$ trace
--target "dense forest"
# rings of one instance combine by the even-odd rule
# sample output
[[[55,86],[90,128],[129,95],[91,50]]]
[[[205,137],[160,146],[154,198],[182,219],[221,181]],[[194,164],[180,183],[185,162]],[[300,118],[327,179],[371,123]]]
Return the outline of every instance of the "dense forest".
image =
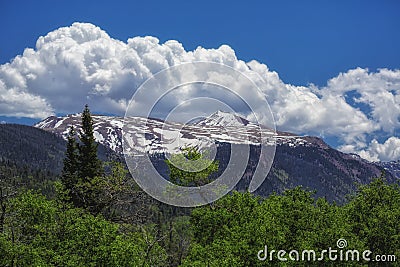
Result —
[[[46,168],[42,171],[33,171],[27,167],[18,166],[8,161],[1,161],[0,169],[0,266],[364,266],[400,266],[400,185],[386,182],[384,174],[365,185],[360,185],[355,193],[349,196],[345,203],[338,204],[314,197],[315,193],[298,187],[264,198],[241,192],[232,192],[214,203],[196,208],[179,208],[160,203],[150,197],[136,185],[124,166],[119,161],[103,162],[98,158],[98,147],[93,138],[93,123],[87,106],[82,115],[82,131],[77,133],[71,128],[64,152],[65,157],[61,175],[55,178]],[[214,162],[204,171],[190,175],[177,169],[167,161],[172,181],[189,187],[209,183],[208,177],[218,169],[218,162]],[[177,160],[203,159],[198,151],[188,148]],[[337,257],[322,257],[324,250],[334,249]],[[303,255],[303,250],[316,252],[316,258],[311,254]],[[360,251],[360,255],[353,254],[354,250]],[[288,252],[298,250],[298,255]],[[366,250],[372,253],[363,254]]]

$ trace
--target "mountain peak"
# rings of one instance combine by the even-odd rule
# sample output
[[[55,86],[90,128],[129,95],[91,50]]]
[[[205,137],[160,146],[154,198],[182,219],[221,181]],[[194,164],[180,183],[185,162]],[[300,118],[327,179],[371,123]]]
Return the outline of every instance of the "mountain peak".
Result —
[[[220,110],[218,110],[209,116],[203,119],[196,123],[196,125],[201,126],[215,126],[230,127],[237,126],[241,127],[245,126],[250,123],[249,121],[240,116],[236,114]]]
[[[226,116],[234,114],[232,113],[221,110],[217,110],[217,111],[210,115],[209,117],[214,115],[217,116]]]
[[[230,117],[234,116],[237,117],[241,117],[235,113],[225,111],[221,110],[217,110],[217,111],[208,116],[209,117]]]

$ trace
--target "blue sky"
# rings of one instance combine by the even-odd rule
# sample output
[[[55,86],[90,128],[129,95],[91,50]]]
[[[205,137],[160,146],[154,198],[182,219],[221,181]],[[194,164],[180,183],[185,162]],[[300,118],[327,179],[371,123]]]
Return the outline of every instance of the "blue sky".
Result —
[[[356,153],[371,160],[391,160],[400,158],[400,50],[400,16],[400,1],[240,1],[107,1],[1,1],[0,32],[3,40],[0,44],[0,82],[4,82],[4,88],[0,83],[0,120],[31,124],[49,113],[78,112],[82,105],[80,98],[91,99],[93,108],[103,105],[112,107],[106,113],[118,113],[124,105],[126,83],[138,86],[148,73],[159,71],[163,65],[197,59],[209,59],[239,67],[246,63],[246,71],[255,72],[268,82],[263,91],[270,100],[278,129],[321,136],[343,151]],[[122,64],[125,59],[106,51],[127,51],[135,51],[128,64],[133,64],[130,70],[139,73],[133,78],[127,77],[125,71],[113,68],[112,59]],[[80,57],[91,53],[107,61],[106,66],[98,67],[94,76],[83,77],[89,67]],[[88,40],[103,43],[108,50],[103,52],[97,44],[89,49],[77,41],[76,31],[85,33]],[[128,38],[152,36],[158,39],[141,38],[128,42]],[[52,58],[50,53],[63,57],[62,61]],[[73,50],[66,44],[73,39]],[[175,39],[178,43],[165,43]],[[73,24],[75,22],[83,22],[89,24]],[[12,60],[19,55],[18,60]]]
[[[171,39],[179,40],[187,50],[194,50],[198,45],[208,48],[215,48],[227,43],[234,49],[238,57],[246,61],[254,59],[265,63],[272,69],[277,71],[285,82],[299,85],[303,85],[311,82],[320,85],[339,73],[355,67],[366,67],[372,70],[379,68],[399,68],[400,60],[400,36],[398,32],[400,28],[400,2],[383,0],[375,1],[295,1],[194,1],[33,1],[17,1],[1,1],[0,6],[1,11],[0,22],[3,42],[0,43],[0,62],[5,63],[22,52],[25,47],[33,47],[38,37],[60,27],[69,25],[76,21],[92,23],[102,28],[112,37],[123,40],[133,36],[157,36],[161,42]]]

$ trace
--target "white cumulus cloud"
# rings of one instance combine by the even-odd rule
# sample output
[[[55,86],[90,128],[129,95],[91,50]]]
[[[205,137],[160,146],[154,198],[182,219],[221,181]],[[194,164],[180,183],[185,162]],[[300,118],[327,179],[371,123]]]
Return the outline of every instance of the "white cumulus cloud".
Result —
[[[10,62],[0,66],[0,115],[42,118],[55,113],[73,113],[81,110],[84,104],[88,103],[93,111],[123,115],[130,99],[139,86],[154,74],[166,68],[188,62],[209,61],[225,64],[243,73],[254,81],[270,104],[278,129],[303,134],[312,134],[338,137],[342,143],[342,151],[358,153],[365,158],[375,160],[390,160],[399,158],[399,139],[394,135],[400,127],[400,70],[381,69],[376,72],[371,72],[367,69],[358,68],[342,73],[328,81],[326,86],[318,87],[314,85],[298,86],[288,84],[280,79],[278,73],[269,69],[267,65],[255,61],[245,62],[237,58],[233,49],[227,45],[223,45],[216,49],[207,49],[200,47],[192,51],[186,51],[179,41],[171,40],[162,43],[155,37],[136,37],[123,41],[111,38],[105,31],[89,23],[75,23],[70,26],[57,29],[39,38],[34,49],[28,48]],[[163,107],[166,112],[186,99],[202,96],[197,89],[183,88],[179,92],[163,101]],[[378,131],[392,137],[381,145],[375,140],[367,144],[366,137]],[[157,88],[148,91],[149,100],[157,97]],[[236,87],[239,94],[250,93],[245,88]],[[209,112],[205,106],[192,107]],[[170,77],[177,80],[181,77]]]
[[[387,139],[384,143],[380,143],[375,139],[372,140],[368,146],[363,149],[360,149],[356,147],[352,147],[352,145],[347,145],[342,147],[343,152],[350,152],[352,153],[356,151],[362,157],[368,160],[373,161],[389,161],[400,158],[400,138],[392,136]]]

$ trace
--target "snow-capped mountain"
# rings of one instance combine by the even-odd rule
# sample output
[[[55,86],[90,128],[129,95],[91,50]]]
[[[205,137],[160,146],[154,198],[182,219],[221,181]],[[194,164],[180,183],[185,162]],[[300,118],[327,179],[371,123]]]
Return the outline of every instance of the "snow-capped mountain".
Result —
[[[176,122],[167,122],[157,119],[149,119],[134,117],[125,120],[121,117],[92,115],[94,126],[94,134],[97,141],[121,155],[122,151],[122,130],[126,133],[124,141],[128,142],[133,151],[124,151],[128,153],[148,152],[156,156],[153,164],[167,179],[168,171],[164,160],[166,154],[178,152],[180,148],[189,145],[203,147],[216,146],[216,158],[219,162],[219,172],[222,173],[229,163],[231,144],[245,144],[250,145],[250,156],[245,173],[235,189],[242,190],[247,189],[257,164],[265,164],[260,158],[260,144],[276,144],[276,151],[271,170],[261,186],[257,189],[256,194],[266,196],[274,192],[280,193],[285,189],[300,185],[309,189],[316,190],[316,196],[340,202],[345,201],[347,195],[357,188],[356,184],[365,184],[370,182],[373,177],[378,177],[384,168],[378,164],[369,162],[355,155],[343,153],[327,145],[321,138],[308,136],[299,136],[294,134],[282,132],[276,132],[266,127],[260,126],[246,120],[235,114],[218,111],[205,118],[189,124],[184,124]],[[81,114],[74,114],[62,117],[50,117],[36,124],[35,127],[49,131],[66,138],[70,126],[72,125],[79,131],[81,123]],[[387,181],[393,182],[397,180],[391,172],[386,172]]]
[[[122,135],[121,131],[123,124],[123,118],[117,117],[96,115],[92,116],[94,124],[94,134],[96,141],[118,153],[122,153],[122,145],[121,141]],[[76,131],[81,131],[81,114],[72,114],[67,116],[61,117],[51,116],[34,125],[34,127],[46,130],[54,133],[62,137],[63,137],[66,141],[70,126],[74,126]]]
[[[126,141],[131,142],[131,146],[141,152],[145,151],[152,153],[174,153],[178,152],[180,148],[188,145],[202,147],[210,146],[216,142],[222,143],[249,144],[287,144],[291,146],[314,145],[310,141],[310,137],[303,137],[288,133],[276,132],[266,127],[260,126],[249,121],[237,115],[221,111],[217,111],[209,116],[192,124],[185,124],[174,122],[168,122],[157,119],[134,117],[125,120],[125,126],[124,130],[128,132]],[[122,133],[124,122],[124,117],[119,117],[96,115],[92,115],[94,126],[94,133],[96,141],[118,153],[122,153]],[[71,124],[79,131],[81,127],[81,114],[74,114],[62,117],[51,116],[33,126],[50,131],[66,139]],[[141,139],[144,135],[146,140]]]

